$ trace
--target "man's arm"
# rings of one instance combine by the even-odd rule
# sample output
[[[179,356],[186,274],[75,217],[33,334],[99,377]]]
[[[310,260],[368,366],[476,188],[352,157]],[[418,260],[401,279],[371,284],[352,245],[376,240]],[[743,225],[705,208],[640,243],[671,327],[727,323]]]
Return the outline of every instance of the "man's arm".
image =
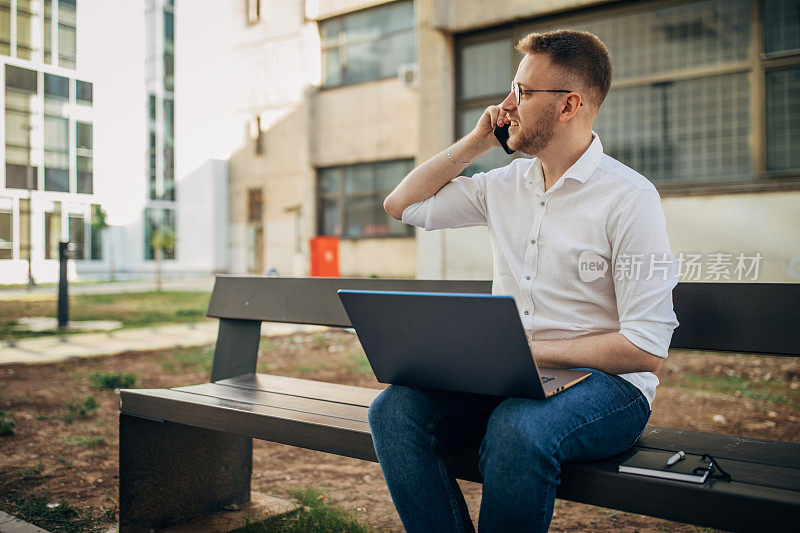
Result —
[[[417,167],[403,179],[385,200],[383,205],[386,212],[394,218],[400,220],[405,209],[409,206],[430,198],[456,177],[473,161],[495,146],[500,146],[493,134],[493,124],[497,121],[501,111],[499,106],[491,106],[484,111],[473,131],[450,147],[450,154],[455,163],[443,151]],[[511,122],[506,118],[499,118],[506,123]]]
[[[573,368],[582,367],[593,368],[611,374],[620,374],[638,372],[656,372],[663,362],[663,358],[652,354],[638,347],[617,331],[571,339],[531,341],[529,343],[538,366],[542,368]]]

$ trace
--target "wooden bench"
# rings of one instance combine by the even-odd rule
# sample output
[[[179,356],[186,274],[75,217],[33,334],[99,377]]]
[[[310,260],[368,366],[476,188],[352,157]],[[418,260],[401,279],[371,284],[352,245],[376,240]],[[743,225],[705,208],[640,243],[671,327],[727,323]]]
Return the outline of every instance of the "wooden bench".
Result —
[[[120,436],[120,531],[146,530],[179,524],[249,500],[252,465],[252,438],[256,438],[376,462],[366,412],[378,390],[255,373],[262,321],[347,327],[351,326],[335,292],[340,288],[475,293],[489,293],[491,282],[312,278],[301,279],[219,276],[216,281],[207,315],[221,319],[210,383],[169,389],[133,389],[121,391]],[[701,485],[617,473],[620,457],[589,463],[565,463],[558,498],[728,530],[785,530],[796,525],[800,514],[800,444],[648,426],[636,447],[712,454],[734,481],[711,480]],[[674,304],[680,325],[673,337],[672,348],[794,355],[800,354],[800,284],[773,284],[679,283],[674,292]],[[454,450],[449,460],[458,478],[480,482],[476,449]]]

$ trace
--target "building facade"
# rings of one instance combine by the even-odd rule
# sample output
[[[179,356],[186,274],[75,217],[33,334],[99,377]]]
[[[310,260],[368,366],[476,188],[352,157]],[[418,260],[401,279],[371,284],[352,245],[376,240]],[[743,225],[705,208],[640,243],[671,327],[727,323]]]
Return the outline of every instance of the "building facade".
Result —
[[[491,278],[489,234],[484,227],[429,232],[411,229],[385,216],[380,202],[414,164],[422,162],[471,130],[483,109],[504,99],[520,58],[512,46],[525,33],[563,28],[587,30],[599,36],[611,51],[614,67],[613,85],[594,126],[608,154],[643,174],[655,184],[661,194],[674,255],[681,264],[684,281],[799,281],[800,273],[800,3],[796,0],[668,0],[639,2],[587,0],[511,1],[488,4],[479,0],[401,0],[390,2],[355,0],[319,0],[293,3],[294,19],[315,46],[297,45],[297,56],[308,66],[319,60],[318,83],[311,68],[295,92],[295,117],[286,123],[262,121],[254,130],[254,139],[278,145],[256,156],[269,173],[247,164],[247,184],[231,169],[232,254],[252,258],[233,263],[237,271],[308,274],[308,240],[317,235],[338,236],[341,275],[437,278]],[[265,29],[287,9],[285,3],[246,1],[240,19],[256,11],[262,18],[247,23]],[[497,148],[474,163],[465,174],[507,164],[512,158]],[[264,67],[266,78],[280,79],[279,59]],[[293,165],[293,173],[281,172],[284,165]]]
[[[93,141],[94,134],[93,83],[78,67],[76,0],[0,0],[0,60],[3,72],[3,142],[3,178],[0,184],[0,279],[4,283],[26,283],[30,271],[34,280],[53,281],[58,274],[58,243],[65,240],[73,243],[73,258],[82,263],[95,263],[103,260],[103,240],[98,221],[103,205],[96,192]]]

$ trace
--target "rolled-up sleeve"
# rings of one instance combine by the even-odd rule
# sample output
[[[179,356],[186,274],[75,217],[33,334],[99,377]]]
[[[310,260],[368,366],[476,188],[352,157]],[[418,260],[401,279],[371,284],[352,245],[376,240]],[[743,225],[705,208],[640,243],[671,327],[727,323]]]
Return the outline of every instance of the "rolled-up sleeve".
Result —
[[[666,358],[674,329],[679,325],[673,307],[672,291],[679,279],[678,265],[670,249],[666,228],[666,221],[658,192],[654,188],[638,190],[621,203],[611,219],[612,259],[614,284],[619,317],[620,333],[638,347],[654,355]]]
[[[407,207],[402,214],[402,222],[429,230],[487,225],[486,192],[486,173],[478,173],[471,177],[460,176],[454,179],[443,187],[432,197]]]

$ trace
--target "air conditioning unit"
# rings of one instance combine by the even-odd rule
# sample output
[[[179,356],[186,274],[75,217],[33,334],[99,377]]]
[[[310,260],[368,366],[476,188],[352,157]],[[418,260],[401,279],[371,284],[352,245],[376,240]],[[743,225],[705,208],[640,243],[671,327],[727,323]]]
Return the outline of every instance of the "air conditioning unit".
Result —
[[[418,84],[419,75],[417,62],[408,64],[401,65],[398,70],[398,78],[403,85],[408,88],[416,88]]]

